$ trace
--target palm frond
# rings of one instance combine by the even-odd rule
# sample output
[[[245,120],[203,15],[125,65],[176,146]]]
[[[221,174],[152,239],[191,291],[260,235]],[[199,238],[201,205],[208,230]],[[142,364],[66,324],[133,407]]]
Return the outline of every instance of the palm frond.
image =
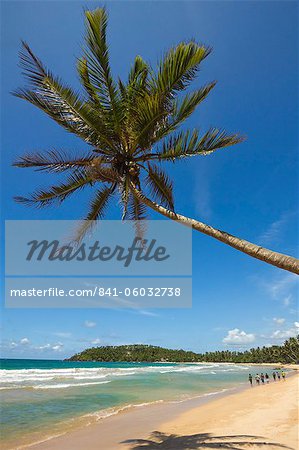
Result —
[[[22,168],[33,167],[38,171],[57,172],[61,172],[72,169],[89,166],[95,158],[93,155],[87,156],[76,156],[70,157],[67,153],[60,150],[51,150],[51,151],[31,153],[27,153],[14,162],[13,166]]]
[[[79,59],[77,65],[77,69],[81,82],[87,93],[89,98],[97,107],[101,107],[100,98],[97,93],[96,89],[91,82],[90,79],[87,60],[84,56],[83,58]]]
[[[153,197],[157,199],[164,206],[172,210],[174,209],[173,193],[172,190],[173,188],[172,183],[167,175],[159,168],[155,166],[149,166],[148,174],[145,180],[146,184],[149,188]]]
[[[102,158],[95,158],[91,163],[86,170],[87,173],[91,176],[92,180],[113,183],[119,183],[121,179],[119,173],[108,164],[105,163],[105,160],[102,160]]]
[[[186,89],[188,86],[194,79],[199,69],[200,63],[211,53],[211,48],[196,44],[195,42],[182,42],[175,47],[169,50],[165,56],[160,62],[157,76],[152,79],[152,88],[154,92],[158,92],[161,96],[170,97],[172,98],[177,92]]]
[[[23,41],[23,49],[20,54],[21,63],[26,77],[29,81],[32,88],[30,89],[25,88],[14,91],[13,95],[26,100],[33,104],[42,110],[59,124],[69,131],[76,134],[87,142],[100,147],[112,149],[114,147],[108,135],[106,127],[96,109],[89,104],[82,101],[79,95],[73,91],[70,87],[64,85],[60,79],[54,76],[43,66],[41,62],[33,53],[29,46]]]
[[[153,95],[145,95],[143,98],[139,98],[132,107],[132,116],[136,138],[136,142],[140,150],[143,151],[147,148],[151,147],[156,141],[159,130],[164,128],[167,124],[167,117],[169,116],[169,112],[163,105],[158,94]]]
[[[216,128],[211,128],[201,137],[199,137],[199,133],[196,129],[192,132],[188,131],[178,133],[177,135],[171,136],[168,140],[164,141],[161,152],[148,156],[148,159],[157,159],[160,161],[165,160],[174,161],[179,158],[201,155],[207,155],[219,149],[234,145],[244,141],[244,137],[237,134],[227,134],[224,130],[220,130]]]
[[[93,11],[85,11],[86,23],[86,38],[87,48],[85,52],[85,56],[88,64],[89,74],[89,80],[96,89],[98,95],[103,106],[116,112],[118,100],[118,94],[116,86],[112,78],[109,60],[109,54],[106,39],[107,19],[108,19],[106,11],[104,8],[98,8]]]
[[[216,82],[212,82],[192,93],[186,95],[181,99],[174,99],[171,108],[169,108],[169,112],[163,108],[162,109],[157,96],[153,108],[150,103],[145,100],[145,104],[137,116],[137,120],[141,121],[143,120],[144,127],[138,136],[137,141],[139,142],[143,142],[143,148],[152,145],[168,135],[170,133],[176,130],[195,110],[203,100],[207,97],[209,93],[215,86]],[[155,132],[152,131],[155,127]]]
[[[138,135],[137,140],[142,150],[147,147],[151,146],[169,132],[174,130],[178,124],[182,122],[185,114],[186,119],[191,113],[195,108],[203,99],[208,93],[212,86],[207,86],[206,89],[200,90],[188,97],[181,103],[174,103],[175,99],[177,93],[187,88],[198,72],[200,64],[209,54],[211,49],[207,47],[198,45],[194,42],[186,43],[182,42],[178,46],[171,49],[165,56],[159,64],[158,72],[155,76],[151,71],[151,77],[148,83],[150,91],[148,95],[136,106],[136,115],[137,119],[136,124]]]
[[[118,85],[119,85],[122,112],[120,133],[123,139],[123,145],[130,154],[133,154],[136,148],[138,140],[138,123],[141,121],[140,112],[139,103],[144,100],[148,94],[148,79],[149,67],[143,59],[139,56],[137,56],[132,67],[128,77],[128,81],[126,84],[119,79]],[[148,105],[147,101],[144,105]]]
[[[53,186],[47,190],[42,189],[38,190],[32,194],[28,197],[15,197],[15,201],[28,205],[33,205],[39,207],[48,206],[55,202],[63,202],[65,199],[76,191],[83,188],[87,185],[92,183],[92,179],[82,171],[83,172],[77,172],[69,176],[67,180],[59,185]]]
[[[90,204],[90,207],[86,217],[81,223],[76,231],[74,236],[73,241],[77,243],[80,243],[87,233],[91,231],[95,225],[97,220],[101,219],[104,215],[106,209],[108,205],[109,200],[113,192],[114,187],[113,185],[109,187],[104,187],[96,192],[96,194]]]
[[[215,86],[217,82],[212,82],[189,94],[185,95],[182,99],[174,101],[173,106],[173,111],[170,123],[170,127],[171,131],[173,130],[190,116],[204,99],[207,97],[210,92]]]
[[[143,60],[141,56],[137,55],[135,58],[134,63],[129,73],[128,80],[128,84],[131,85],[135,84],[136,79],[142,75],[142,79],[146,79],[147,75],[149,71],[149,67],[147,63]]]
[[[143,240],[146,232],[146,207],[144,203],[143,203],[131,192],[129,195],[127,207],[126,212],[124,219],[134,221],[134,225],[136,234],[136,236]]]

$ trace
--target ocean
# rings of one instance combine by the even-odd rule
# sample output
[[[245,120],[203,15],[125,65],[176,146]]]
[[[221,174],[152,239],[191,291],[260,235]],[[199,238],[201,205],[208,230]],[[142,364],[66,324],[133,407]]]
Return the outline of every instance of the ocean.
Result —
[[[72,362],[52,360],[7,360],[0,360],[0,391],[1,411],[0,418],[2,431],[1,436],[4,442],[3,448],[19,448],[55,435],[58,435],[79,425],[86,425],[125,410],[156,402],[179,402],[189,398],[211,395],[248,383],[248,373],[267,372],[265,367],[250,367],[245,364],[241,365],[214,363],[189,364],[161,363],[118,363]],[[272,369],[268,368],[268,374],[272,373]]]

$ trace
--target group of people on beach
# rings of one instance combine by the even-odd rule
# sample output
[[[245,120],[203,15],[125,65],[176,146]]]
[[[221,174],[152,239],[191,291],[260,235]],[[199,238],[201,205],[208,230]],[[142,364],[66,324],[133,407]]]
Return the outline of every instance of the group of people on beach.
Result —
[[[269,373],[263,373],[259,374],[257,373],[254,378],[255,380],[256,385],[264,384],[266,383],[267,385],[270,381],[270,378],[268,374]],[[273,381],[274,381],[278,380],[279,382],[282,378],[285,382],[286,374],[283,370],[281,371],[273,371],[272,375]],[[250,374],[249,373],[248,379],[251,386],[253,386],[253,376]]]

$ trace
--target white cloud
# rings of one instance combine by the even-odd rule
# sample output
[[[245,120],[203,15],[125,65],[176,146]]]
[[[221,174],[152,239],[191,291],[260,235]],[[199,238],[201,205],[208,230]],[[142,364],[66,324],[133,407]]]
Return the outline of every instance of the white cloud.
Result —
[[[52,350],[57,351],[61,351],[63,346],[63,345],[62,343],[58,343],[58,344],[52,346]]]
[[[61,351],[64,345],[63,343],[59,342],[55,344],[46,343],[46,344],[34,347],[33,348],[40,351]]]
[[[273,318],[273,321],[277,324],[279,325],[284,323],[285,321],[285,319],[283,318]]]
[[[23,338],[18,341],[12,341],[9,343],[9,347],[11,348],[15,348],[21,345],[28,345],[30,342],[28,338],[26,337]]]
[[[160,316],[156,313],[150,311],[144,310],[138,310],[138,314],[152,317],[158,317]]]
[[[96,322],[91,321],[87,320],[84,322],[85,327],[90,328],[92,328],[96,326]]]
[[[293,326],[291,328],[284,330],[277,330],[272,333],[271,338],[274,339],[287,339],[291,337],[295,337],[299,332],[299,324],[298,322],[294,322]]]
[[[250,333],[246,333],[245,331],[241,331],[240,329],[236,328],[232,330],[229,330],[227,336],[223,338],[222,342],[226,344],[230,344],[234,345],[245,344],[253,342],[255,339],[255,335]]]
[[[101,340],[98,338],[97,338],[93,340],[92,339],[91,344],[96,345],[97,345],[101,343]]]
[[[49,344],[44,344],[46,345],[42,345],[34,348],[38,349],[36,350],[43,350],[50,349],[51,347],[51,345]]]
[[[280,330],[276,330],[271,336],[271,338],[276,339],[286,339],[294,336],[292,328],[288,330],[283,330],[285,331]]]

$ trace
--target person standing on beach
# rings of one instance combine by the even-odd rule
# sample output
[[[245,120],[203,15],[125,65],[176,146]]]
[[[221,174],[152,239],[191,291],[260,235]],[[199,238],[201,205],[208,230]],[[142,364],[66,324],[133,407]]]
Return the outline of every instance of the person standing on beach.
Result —
[[[264,384],[264,375],[265,374],[261,373],[261,377],[260,377],[263,384]]]
[[[279,382],[280,380],[280,373],[278,372],[276,372],[278,380]]]
[[[267,372],[265,375],[265,379],[267,384],[269,383],[269,376]]]
[[[260,383],[260,376],[257,374],[256,373],[255,380],[257,385],[261,384]]]
[[[276,380],[276,373],[274,372],[272,373],[273,379],[275,382]]]
[[[282,371],[281,374],[282,377],[285,382],[285,379],[286,375],[284,371]]]
[[[249,373],[248,379],[251,386],[252,386],[252,381],[253,383],[252,377],[251,373],[250,375]]]

